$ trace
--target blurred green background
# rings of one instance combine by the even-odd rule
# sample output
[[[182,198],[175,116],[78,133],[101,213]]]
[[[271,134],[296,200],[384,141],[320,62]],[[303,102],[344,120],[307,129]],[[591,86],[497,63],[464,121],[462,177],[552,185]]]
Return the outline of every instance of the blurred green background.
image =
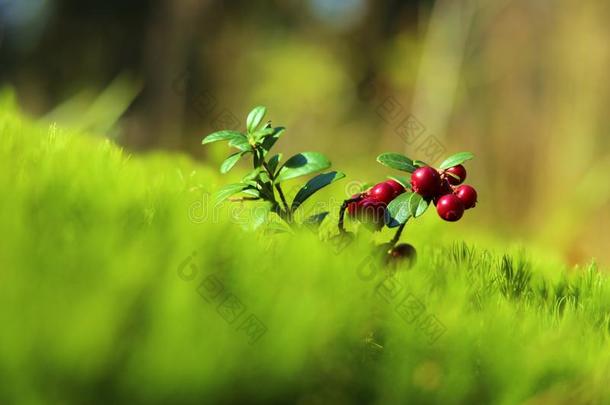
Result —
[[[467,221],[500,239],[522,240],[559,253],[569,263],[585,263],[592,256],[608,264],[609,197],[610,146],[609,142],[610,62],[610,8],[606,1],[527,1],[270,0],[266,1],[172,0],[144,1],[0,0],[0,84],[14,87],[21,107],[33,116],[60,125],[109,135],[130,151],[143,152],[160,149],[185,152],[198,159],[216,164],[222,156],[199,146],[203,135],[221,127],[244,126],[243,118],[253,105],[267,105],[275,124],[287,126],[290,134],[278,146],[288,152],[316,149],[329,155],[337,169],[346,171],[351,180],[374,181],[388,174],[373,160],[380,151],[399,151],[424,161],[444,149],[443,155],[471,149],[478,157],[470,166],[470,182],[480,190],[480,205]]]
[[[230,1],[164,0],[152,1],[0,0],[0,371],[0,404],[135,403],[234,403],[601,404],[610,402],[610,285],[607,278],[610,183],[609,105],[610,85],[610,8],[607,1],[478,1],[320,0]],[[288,129],[275,148],[285,154],[311,150],[324,152],[347,177],[320,192],[315,201],[340,201],[360,184],[378,181],[393,173],[374,161],[379,152],[394,151],[435,164],[452,153],[469,150],[478,157],[468,164],[469,182],[479,189],[479,205],[456,224],[444,223],[432,212],[408,225],[402,240],[416,246],[419,260],[409,271],[386,272],[371,255],[371,241],[387,242],[394,232],[357,232],[356,242],[339,253],[328,239],[336,232],[336,205],[319,233],[271,234],[252,229],[252,213],[238,204],[227,204],[210,213],[210,195],[224,184],[241,178],[245,169],[221,177],[217,167],[229,152],[224,145],[201,146],[202,136],[221,128],[244,128],[247,111],[260,104],[268,106],[268,119]],[[256,336],[242,326],[246,315],[254,315],[264,327]],[[232,313],[225,298],[240,300],[245,311]],[[224,290],[213,299],[211,285],[216,277]],[[294,195],[296,181],[285,186]],[[300,210],[312,210],[313,198]]]

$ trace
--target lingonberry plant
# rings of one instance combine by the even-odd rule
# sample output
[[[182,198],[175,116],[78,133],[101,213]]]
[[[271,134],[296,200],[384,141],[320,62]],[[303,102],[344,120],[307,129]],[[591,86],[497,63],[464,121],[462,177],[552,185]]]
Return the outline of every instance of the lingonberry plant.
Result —
[[[330,161],[322,154],[315,152],[302,152],[291,157],[283,163],[281,152],[269,157],[269,152],[286,130],[282,127],[272,127],[270,121],[262,124],[266,111],[265,106],[258,106],[253,109],[246,118],[246,133],[232,130],[224,130],[212,133],[203,139],[202,144],[207,144],[219,141],[228,141],[228,146],[235,148],[236,152],[227,157],[220,167],[221,174],[229,172],[241,158],[247,155],[251,155],[253,168],[239,183],[230,184],[220,189],[216,194],[215,202],[219,203],[235,195],[241,194],[237,201],[266,201],[269,211],[276,214],[289,225],[295,225],[295,213],[306,200],[319,190],[336,181],[346,176],[342,172],[335,171],[319,174],[312,178],[298,190],[290,203],[281,187],[283,182],[300,177],[310,175],[328,169],[331,165]],[[329,212],[322,212],[305,219],[304,224],[319,224]]]
[[[347,209],[348,216],[357,220],[373,231],[382,229],[384,225],[390,228],[398,228],[392,240],[381,247],[387,252],[386,260],[391,261],[414,257],[415,251],[411,245],[397,243],[409,218],[417,218],[424,214],[431,204],[435,204],[438,215],[445,221],[454,222],[461,219],[465,211],[474,207],[477,201],[476,189],[468,185],[461,185],[467,177],[467,171],[462,164],[475,156],[469,152],[462,152],[451,156],[441,163],[438,170],[421,161],[413,160],[398,153],[384,153],[378,156],[377,161],[382,165],[411,174],[410,181],[404,178],[395,178],[379,183],[367,190],[353,196],[344,202],[341,208],[338,227],[341,235],[350,236],[344,227],[344,216]]]
[[[351,217],[373,231],[381,230],[385,226],[398,229],[390,242],[382,245],[385,263],[393,263],[405,259],[414,260],[416,252],[412,245],[398,243],[408,219],[422,216],[431,204],[435,205],[439,216],[446,221],[454,222],[461,219],[465,211],[474,207],[477,201],[477,192],[472,186],[462,184],[468,175],[463,163],[474,157],[470,152],[462,152],[449,157],[436,169],[425,163],[396,153],[385,153],[378,156],[377,161],[385,166],[409,173],[411,178],[393,177],[345,200],[339,211],[339,243],[349,242],[354,236],[344,228],[345,211]],[[272,127],[270,121],[262,124],[266,111],[266,107],[258,106],[249,113],[246,122],[246,132],[224,130],[212,133],[203,139],[202,144],[228,140],[228,146],[238,150],[225,159],[220,168],[221,173],[228,173],[243,156],[251,155],[253,168],[240,182],[227,185],[216,193],[216,203],[221,202],[239,193],[241,195],[233,201],[264,201],[268,211],[276,214],[290,226],[299,225],[295,220],[295,213],[306,200],[319,190],[344,177],[343,173],[336,171],[318,174],[303,185],[289,202],[282,188],[282,182],[320,172],[329,168],[332,163],[323,155],[316,152],[302,152],[291,157],[283,163],[281,152],[269,157],[269,152],[286,130],[282,127]],[[303,223],[309,225],[318,225],[329,213],[325,211],[309,217]]]

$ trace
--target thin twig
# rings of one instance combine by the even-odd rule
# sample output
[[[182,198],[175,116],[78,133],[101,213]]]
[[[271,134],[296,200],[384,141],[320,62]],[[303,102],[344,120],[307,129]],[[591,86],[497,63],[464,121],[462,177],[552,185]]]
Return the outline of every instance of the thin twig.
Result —
[[[239,198],[229,198],[229,201],[234,202],[253,201],[260,200],[260,197],[241,197]]]
[[[277,189],[279,195],[285,211],[286,216],[289,220],[288,222],[291,220],[292,214],[282,189],[281,188],[280,184],[275,184],[275,188]],[[273,184],[275,182],[275,178],[274,174],[268,165],[268,163],[262,157],[262,164],[270,179]]]
[[[397,244],[406,225],[406,222],[399,226],[393,238],[389,243],[391,247],[393,247]]]
[[[292,212],[289,207],[289,206],[285,197],[282,189],[279,183],[275,185],[281,200],[284,206],[286,212],[289,218],[293,217],[292,216]]]
[[[277,190],[282,202],[284,210],[282,210],[280,206],[277,202],[275,198],[275,193],[272,187],[271,190],[273,201],[271,201],[273,205],[273,211],[275,212],[284,220],[289,224],[291,224],[292,218],[292,213],[290,210],[282,190],[279,184],[276,184],[275,187]],[[257,149],[254,153],[261,153],[260,157],[262,162],[262,165],[269,177],[271,183],[274,183],[275,179],[274,173],[270,168],[262,155],[261,151]]]
[[[349,204],[360,201],[363,199],[362,195],[357,196],[359,197],[352,198],[345,200],[344,201],[340,209],[339,214],[338,228],[341,233],[346,233],[346,231],[344,227],[344,221],[345,211],[347,208]]]

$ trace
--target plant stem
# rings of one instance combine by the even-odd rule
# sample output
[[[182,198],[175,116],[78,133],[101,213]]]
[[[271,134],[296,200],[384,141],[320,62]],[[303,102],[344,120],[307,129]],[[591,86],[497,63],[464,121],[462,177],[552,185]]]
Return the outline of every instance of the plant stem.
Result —
[[[339,214],[338,227],[340,232],[342,233],[346,233],[346,231],[344,227],[344,219],[345,211],[350,203],[357,202],[363,199],[363,198],[360,194],[358,197],[352,198],[345,200],[344,201],[340,209]]]
[[[406,225],[406,222],[399,226],[393,238],[390,242],[391,247],[393,247],[397,244]]]
[[[290,209],[280,184],[279,183],[275,185],[281,200],[283,204],[287,215],[291,222],[292,218],[292,212]]]
[[[234,202],[253,201],[260,200],[260,198],[258,197],[242,197],[238,198],[229,198],[229,201]]]
[[[283,220],[288,224],[290,225],[290,222],[285,211],[281,209],[280,205],[276,202],[273,202],[272,212],[273,211],[274,212]]]
[[[280,184],[275,184],[275,187],[280,197],[284,210],[281,209],[274,196],[274,200],[272,202],[275,207],[275,212],[284,220],[290,225],[292,221],[292,213],[289,207]],[[262,165],[268,175],[271,182],[274,183],[275,177],[273,171],[269,168],[268,164],[262,156],[261,154]],[[262,153],[258,149],[255,153]]]

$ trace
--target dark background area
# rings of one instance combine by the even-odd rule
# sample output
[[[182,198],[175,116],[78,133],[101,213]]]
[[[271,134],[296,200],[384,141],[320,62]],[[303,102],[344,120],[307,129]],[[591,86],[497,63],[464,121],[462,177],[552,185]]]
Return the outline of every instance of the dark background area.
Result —
[[[143,86],[123,120],[137,124],[124,131],[122,143],[133,149],[164,148],[184,148],[188,143],[188,129],[197,129],[201,114],[195,109],[186,108],[185,103],[197,96],[201,88],[212,94],[220,93],[223,83],[215,79],[222,75],[227,65],[239,60],[242,43],[217,42],[224,31],[235,29],[243,34],[258,30],[258,37],[252,37],[254,47],[264,46],[265,38],[281,38],[295,31],[310,39],[321,42],[345,58],[347,73],[356,81],[377,76],[376,50],[400,32],[417,27],[420,6],[430,6],[432,2],[420,1],[307,1],[171,1],[91,1],[85,2],[64,0],[42,1],[27,0],[22,2],[3,0],[1,9],[4,32],[0,57],[0,80],[16,87],[26,109],[36,115],[44,114],[85,87],[102,88],[109,85],[118,75],[126,73],[142,81]],[[167,93],[174,81],[184,72],[189,72],[181,99]]]

